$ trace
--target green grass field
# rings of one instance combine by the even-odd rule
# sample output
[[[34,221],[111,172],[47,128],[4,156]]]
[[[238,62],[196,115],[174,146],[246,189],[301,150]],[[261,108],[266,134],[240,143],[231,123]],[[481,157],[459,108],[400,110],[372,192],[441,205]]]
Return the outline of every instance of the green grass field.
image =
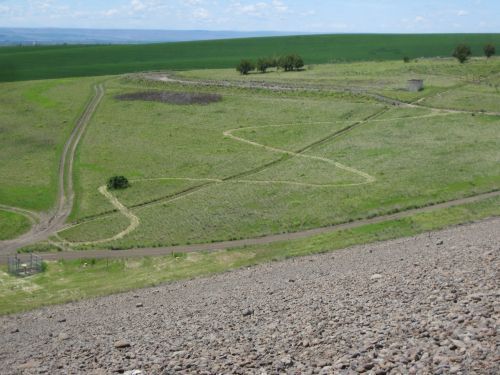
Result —
[[[292,232],[365,218],[496,190],[500,187],[500,117],[440,112],[424,108],[391,108],[361,96],[323,92],[273,92],[233,88],[181,87],[176,84],[154,83],[122,79],[108,82],[108,93],[81,145],[77,164],[78,198],[72,219],[80,224],[60,233],[60,237],[79,248],[120,248],[162,246],[238,239],[277,233]],[[500,67],[500,60],[475,60],[467,68],[467,75],[455,62],[436,60],[409,64],[398,62],[323,65],[300,73],[271,73],[258,76],[270,81],[283,82],[288,78],[305,86],[321,81],[322,87],[355,87],[398,97],[404,92],[400,88],[415,69],[428,82],[425,90],[409,100],[423,99],[422,105],[480,110],[490,103],[489,110],[496,110],[499,103],[475,101],[476,96],[491,93],[488,77],[496,75]],[[180,106],[161,103],[117,101],[114,94],[141,90],[146,86],[153,89],[217,91],[224,97],[222,102],[205,106]],[[128,232],[130,223],[97,189],[113,174],[122,174],[132,179],[132,187],[114,194],[139,219],[139,226]],[[230,70],[186,72],[183,76],[216,79],[241,80]],[[340,137],[328,138],[336,132],[374,114],[378,115]],[[184,197],[172,199],[174,195],[197,185],[200,189]],[[306,149],[300,156],[289,157],[279,150],[295,152]],[[465,95],[469,106],[461,106]],[[471,83],[478,76],[482,77],[478,83]],[[250,171],[243,178],[237,175]]]
[[[295,73],[272,72],[241,77],[231,69],[184,72],[181,77],[229,81],[256,80],[293,84],[300,88],[319,87],[324,91],[272,92],[258,89],[187,87],[178,84],[146,81],[132,77],[106,79],[107,92],[82,141],[77,153],[75,181],[77,195],[69,229],[60,232],[60,237],[77,248],[124,248],[209,242],[297,231],[380,215],[498,189],[500,185],[499,117],[433,111],[425,107],[499,111],[495,83],[500,71],[500,60],[475,59],[464,67],[449,59],[404,63],[400,61],[321,65]],[[53,204],[58,157],[63,143],[91,92],[90,86],[100,78],[73,79],[4,83],[4,101],[13,103],[4,114],[3,131],[10,135],[4,139],[2,174],[9,177],[0,187],[0,203],[36,210],[46,210]],[[218,92],[224,97],[221,102],[205,106],[182,106],[153,102],[128,102],[117,100],[115,95],[144,89]],[[111,175],[126,175],[132,182],[131,188],[114,193],[138,220],[139,225],[130,229],[130,221],[98,190]],[[340,88],[351,88],[422,103],[420,108],[391,108],[365,96],[327,91]],[[415,76],[425,79],[426,90],[413,94],[403,90],[407,79]],[[358,126],[338,138],[333,134],[353,124]],[[194,187],[194,192],[180,198],[176,195]],[[302,152],[297,157],[286,152]],[[375,115],[367,122],[358,122]]]
[[[0,175],[2,176],[0,186],[0,203],[13,206],[40,211],[51,208],[56,197],[57,189],[56,185],[59,159],[64,144],[74,126],[76,120],[91,94],[91,85],[95,78],[74,78],[31,82],[0,83],[0,149]]]
[[[177,73],[182,79],[223,80],[232,82],[234,87],[191,85],[146,80],[143,76],[94,77],[3,83],[0,98],[6,109],[0,113],[0,132],[8,136],[0,138],[0,175],[8,177],[0,183],[0,203],[38,211],[48,210],[55,200],[57,164],[63,144],[90,96],[92,84],[103,81],[107,92],[88,126],[77,151],[75,163],[75,204],[67,228],[51,239],[67,249],[151,247],[220,241],[299,231],[420,207],[500,189],[500,116],[482,111],[499,112],[500,59],[474,59],[464,66],[450,59],[425,59],[405,64],[401,61],[342,63],[311,66],[300,72],[239,75],[232,69],[198,70]],[[47,273],[19,280],[0,272],[0,314],[212,273],[273,260],[333,250],[352,245],[405,236],[500,214],[499,197],[482,201],[304,239],[223,251],[152,259],[63,262],[49,263]],[[223,101],[206,105],[180,105],[155,102],[118,100],[115,95],[147,90],[218,93]],[[0,211],[0,239],[10,238],[28,229],[25,217]],[[297,91],[237,88],[238,83],[249,81],[293,85]],[[112,175],[125,175],[131,181],[131,188],[108,192],[101,188]],[[401,108],[378,101],[370,94],[379,94],[419,105]],[[425,90],[415,94],[405,90],[407,79],[415,77],[425,80]],[[32,246],[31,250],[53,249],[46,242]]]
[[[411,58],[424,57],[449,57],[458,43],[470,43],[474,56],[480,56],[484,45],[488,43],[500,44],[500,34],[437,34],[415,35],[357,35],[322,35],[256,38],[194,42],[154,44],[150,45],[86,46],[4,47],[0,49],[0,82],[82,76],[109,75],[159,69],[180,70],[222,68],[233,68],[241,58],[254,58],[290,53],[297,53],[303,56],[307,64],[319,64],[342,61],[367,61],[402,60],[405,55]]]
[[[413,235],[487,217],[500,215],[500,198],[493,198],[484,201],[415,215],[404,219],[363,226],[355,229],[340,231],[299,240],[279,242],[269,245],[262,245],[208,253],[175,254],[166,257],[113,260],[86,259],[75,261],[50,262],[45,273],[21,279],[9,275],[0,268],[0,315],[32,309],[43,306],[116,293],[182,279],[206,276],[230,270],[293,257],[322,253],[355,245]]]
[[[25,232],[30,228],[31,224],[29,220],[25,217],[21,215],[12,212],[4,211],[0,209],[0,240],[4,240],[8,239],[13,238]]]

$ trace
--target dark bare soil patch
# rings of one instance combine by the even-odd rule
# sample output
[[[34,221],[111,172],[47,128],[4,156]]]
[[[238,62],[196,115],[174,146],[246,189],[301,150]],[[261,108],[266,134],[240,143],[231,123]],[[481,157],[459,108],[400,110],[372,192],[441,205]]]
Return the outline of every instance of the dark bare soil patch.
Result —
[[[218,94],[204,93],[171,92],[165,91],[146,91],[144,92],[140,92],[124,94],[115,96],[115,99],[129,101],[153,101],[172,104],[183,105],[195,104],[206,105],[212,103],[222,101],[222,96]]]

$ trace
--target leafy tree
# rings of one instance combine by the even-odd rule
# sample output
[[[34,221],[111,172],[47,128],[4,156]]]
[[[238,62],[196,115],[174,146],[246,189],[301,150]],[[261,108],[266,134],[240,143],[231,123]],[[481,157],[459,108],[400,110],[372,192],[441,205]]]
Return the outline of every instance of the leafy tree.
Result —
[[[284,70],[284,71],[288,71],[292,70],[293,66],[293,65],[291,61],[290,56],[281,56],[278,61],[278,67]]]
[[[463,64],[464,63],[469,59],[472,54],[471,49],[468,45],[463,44],[459,44],[455,49],[453,55],[453,57],[457,58],[458,61]]]
[[[494,55],[496,54],[496,49],[494,45],[490,43],[484,46],[484,52],[486,57],[489,58]]]
[[[255,68],[255,66],[253,62],[249,60],[241,60],[239,64],[237,65],[236,70],[241,73],[239,74],[246,75],[249,73],[249,72],[254,70]]]
[[[293,68],[298,71],[304,67],[304,61],[301,56],[297,55],[292,55],[293,63]]]
[[[405,63],[409,63],[410,62],[410,58],[407,56],[406,55],[403,59],[403,60]]]
[[[304,66],[304,62],[302,58],[298,55],[294,54],[290,55],[286,55],[279,58],[278,66],[284,70],[287,71],[299,70],[300,69]]]
[[[279,66],[279,57],[273,56],[275,57],[269,57],[268,60],[268,68],[278,68]]]
[[[114,176],[108,179],[107,185],[108,189],[116,190],[119,189],[123,189],[127,188],[131,185],[130,184],[127,178],[123,176]]]
[[[262,73],[266,73],[267,69],[271,67],[270,60],[267,58],[259,58],[257,61],[256,66],[258,71],[259,71]]]

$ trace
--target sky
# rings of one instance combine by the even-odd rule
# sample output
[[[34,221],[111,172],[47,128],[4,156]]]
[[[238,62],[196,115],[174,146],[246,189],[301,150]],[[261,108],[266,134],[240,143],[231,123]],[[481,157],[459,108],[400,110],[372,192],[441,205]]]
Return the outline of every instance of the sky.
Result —
[[[379,33],[500,32],[500,0],[304,0],[91,0],[0,0],[0,27],[48,27],[73,28],[130,29],[266,31],[345,33]]]

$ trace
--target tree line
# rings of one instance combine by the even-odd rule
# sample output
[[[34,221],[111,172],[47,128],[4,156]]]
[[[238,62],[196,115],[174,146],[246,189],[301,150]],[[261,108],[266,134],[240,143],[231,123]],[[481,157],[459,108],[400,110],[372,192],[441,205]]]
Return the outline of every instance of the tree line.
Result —
[[[281,69],[287,72],[292,71],[296,71],[301,70],[304,66],[304,61],[302,57],[296,54],[291,54],[278,57],[258,58],[255,64],[252,60],[245,59],[241,60],[239,64],[237,65],[236,70],[242,74],[245,75],[255,70],[265,74],[267,70],[272,68]]]
[[[455,49],[453,55],[460,63],[464,63],[471,57],[472,53],[471,47],[465,44],[459,44]],[[483,47],[483,51],[486,57],[489,58],[496,54],[496,49],[494,45],[490,43]]]
[[[468,61],[472,55],[472,50],[470,46],[466,44],[459,44],[455,49],[452,55],[454,57],[462,64]],[[483,48],[484,55],[489,59],[491,57],[496,54],[496,48],[494,44],[488,43]],[[405,63],[411,62],[410,58],[405,56],[403,59]]]

